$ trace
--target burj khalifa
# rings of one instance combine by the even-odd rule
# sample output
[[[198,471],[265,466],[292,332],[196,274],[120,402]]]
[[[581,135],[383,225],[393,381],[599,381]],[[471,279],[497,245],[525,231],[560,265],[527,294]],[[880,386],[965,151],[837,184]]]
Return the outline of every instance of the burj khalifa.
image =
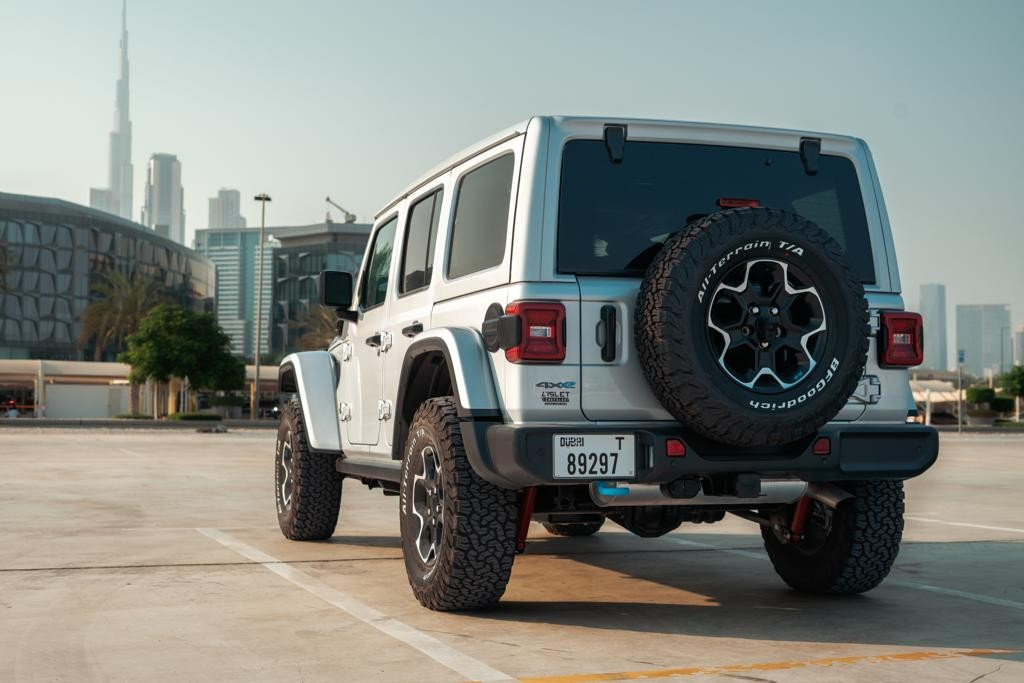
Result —
[[[133,167],[131,159],[131,142],[132,126],[129,116],[129,86],[128,35],[126,23],[126,0],[122,7],[122,33],[120,43],[120,72],[116,89],[115,112],[113,129],[109,136],[108,188],[91,188],[90,193],[90,206],[131,220],[133,209]]]

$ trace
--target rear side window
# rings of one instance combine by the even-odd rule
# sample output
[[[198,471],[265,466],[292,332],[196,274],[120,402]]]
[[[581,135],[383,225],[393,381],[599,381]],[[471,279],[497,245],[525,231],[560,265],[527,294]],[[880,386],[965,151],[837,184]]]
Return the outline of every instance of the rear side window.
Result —
[[[507,154],[487,163],[463,176],[458,185],[454,220],[451,233],[450,248],[447,276],[452,279],[471,274],[501,264],[504,255],[514,163],[513,154]]]
[[[439,222],[443,191],[439,189],[414,203],[410,210],[403,252],[402,268],[400,272],[399,291],[404,294],[429,286],[432,276],[434,249]]]
[[[372,308],[383,303],[386,298],[389,276],[390,263],[392,255],[397,222],[397,216],[382,226],[376,234],[368,266],[365,271],[362,292],[362,306],[364,310]]]
[[[784,209],[804,216],[834,237],[844,249],[853,269],[865,283],[875,282],[873,260],[862,196],[853,162],[843,157],[821,155],[817,176],[806,175],[798,152],[739,147],[649,142],[627,142],[621,164],[611,164],[602,140],[573,140],[564,145],[558,219],[557,265],[560,273],[641,277],[666,240],[696,218],[720,210],[719,199],[755,199],[760,206]]]

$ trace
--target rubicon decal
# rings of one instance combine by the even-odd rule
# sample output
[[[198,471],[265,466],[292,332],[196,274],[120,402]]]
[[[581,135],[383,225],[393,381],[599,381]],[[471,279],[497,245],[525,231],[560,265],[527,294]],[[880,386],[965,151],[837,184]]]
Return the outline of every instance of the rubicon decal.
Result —
[[[712,278],[730,262],[732,258],[744,252],[748,252],[755,249],[772,249],[773,247],[794,255],[803,256],[804,252],[803,248],[793,243],[781,240],[774,241],[768,240],[756,240],[745,244],[732,250],[719,259],[712,267],[702,280],[698,294],[698,301],[702,303]]]
[[[833,358],[826,372],[825,376],[818,380],[815,384],[802,394],[792,399],[782,402],[758,401],[753,400],[749,401],[750,407],[760,410],[773,411],[786,410],[803,404],[810,398],[824,390],[834,377],[840,363],[837,358]]]

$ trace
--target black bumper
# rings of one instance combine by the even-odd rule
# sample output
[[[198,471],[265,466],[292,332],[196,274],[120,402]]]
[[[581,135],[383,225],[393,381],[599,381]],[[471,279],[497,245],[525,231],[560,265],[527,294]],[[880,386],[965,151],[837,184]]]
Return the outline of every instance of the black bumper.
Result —
[[[750,473],[773,478],[793,477],[809,481],[827,481],[911,478],[924,472],[934,463],[938,453],[938,431],[931,427],[913,424],[878,425],[828,424],[815,435],[780,449],[732,448],[708,442],[677,427],[652,427],[648,424],[615,427],[548,425],[515,426],[494,422],[467,420],[462,423],[463,437],[468,456],[475,470],[485,479],[504,488],[518,489],[530,486],[585,483],[592,480],[556,479],[553,475],[553,434],[634,434],[636,438],[636,476],[629,480],[640,483],[667,483],[686,476]],[[666,457],[665,441],[669,438],[681,439],[686,445],[686,456]],[[829,438],[829,455],[818,455],[812,452],[814,443],[821,437]]]

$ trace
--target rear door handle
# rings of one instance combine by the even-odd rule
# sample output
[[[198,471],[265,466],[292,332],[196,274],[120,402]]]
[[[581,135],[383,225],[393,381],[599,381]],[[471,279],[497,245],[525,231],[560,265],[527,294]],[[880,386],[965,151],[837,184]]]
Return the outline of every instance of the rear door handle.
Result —
[[[414,321],[413,323],[407,326],[402,328],[402,334],[406,337],[414,337],[423,331],[424,328],[422,323],[418,321]]]
[[[611,362],[615,360],[616,354],[616,335],[617,331],[616,312],[615,306],[610,305],[606,305],[601,308],[600,318],[604,333],[604,338],[601,345],[601,357],[604,362]]]
[[[377,333],[367,338],[366,338],[365,342],[368,346],[380,348],[382,341],[382,337],[380,333]]]

